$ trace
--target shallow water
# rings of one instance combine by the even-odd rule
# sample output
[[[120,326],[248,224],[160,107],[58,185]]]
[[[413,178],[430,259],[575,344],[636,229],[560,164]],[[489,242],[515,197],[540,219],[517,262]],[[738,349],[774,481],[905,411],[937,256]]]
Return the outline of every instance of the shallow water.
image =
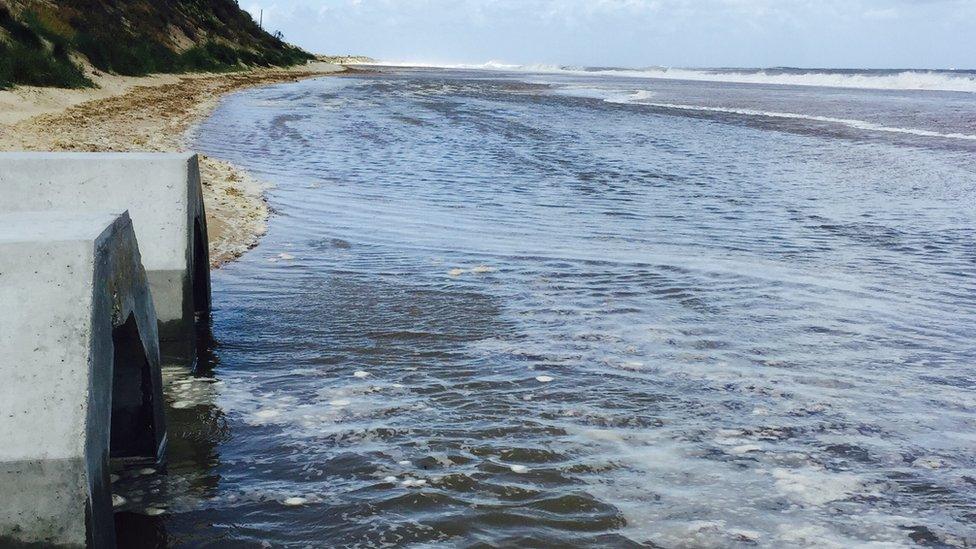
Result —
[[[401,68],[273,86],[231,96],[199,131],[195,146],[205,153],[235,162],[275,185],[268,195],[276,212],[265,240],[242,260],[214,273],[214,346],[200,373],[168,369],[172,449],[169,473],[133,480],[149,490],[128,509],[159,508],[164,513],[146,522],[173,546],[528,546],[551,545],[694,547],[976,545],[976,141],[976,95],[971,93],[861,90]]]

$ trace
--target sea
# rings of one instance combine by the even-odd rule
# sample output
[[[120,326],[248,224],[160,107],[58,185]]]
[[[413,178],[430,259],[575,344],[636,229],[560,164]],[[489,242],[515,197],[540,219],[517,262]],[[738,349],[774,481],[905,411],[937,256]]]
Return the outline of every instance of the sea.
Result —
[[[126,502],[118,508],[123,542],[181,547],[976,547],[976,71],[712,70],[527,67],[494,63],[482,66],[362,65],[345,74],[242,91],[226,98],[192,138],[200,153],[232,162],[266,183],[273,212],[266,237],[240,260],[213,272],[213,312],[197,368],[166,367],[170,449],[167,471],[130,471],[115,484]]]

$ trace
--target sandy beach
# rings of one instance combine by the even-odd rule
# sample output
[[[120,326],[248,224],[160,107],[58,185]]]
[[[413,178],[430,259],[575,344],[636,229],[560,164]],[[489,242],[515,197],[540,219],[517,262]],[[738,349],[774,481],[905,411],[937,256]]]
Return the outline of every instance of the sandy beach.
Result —
[[[171,74],[142,77],[96,76],[97,88],[77,90],[25,87],[0,92],[0,151],[187,151],[187,135],[197,123],[210,113],[225,94],[250,87],[313,77],[343,71],[342,65],[322,61],[285,69],[262,69],[231,73]],[[262,184],[231,164],[201,155],[201,173],[210,237],[210,255],[213,267],[218,267],[254,246],[265,231],[269,210],[262,193]]]

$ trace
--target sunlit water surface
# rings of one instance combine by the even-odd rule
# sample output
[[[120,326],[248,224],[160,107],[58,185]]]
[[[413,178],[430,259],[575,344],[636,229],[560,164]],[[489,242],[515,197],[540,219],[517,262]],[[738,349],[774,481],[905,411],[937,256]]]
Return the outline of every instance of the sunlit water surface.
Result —
[[[970,93],[882,91],[454,71],[389,69],[255,89],[229,97],[196,136],[197,149],[240,165],[274,185],[268,196],[276,212],[260,247],[214,274],[214,352],[196,375],[168,368],[171,459],[168,475],[149,475],[148,491],[127,504],[130,511],[162,513],[144,523],[173,546],[546,546],[827,546],[976,545],[976,96]]]

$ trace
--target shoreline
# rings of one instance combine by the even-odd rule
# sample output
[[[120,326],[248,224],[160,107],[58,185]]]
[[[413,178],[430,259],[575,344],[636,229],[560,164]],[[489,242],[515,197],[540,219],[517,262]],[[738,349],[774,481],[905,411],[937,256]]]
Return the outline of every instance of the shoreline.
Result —
[[[77,90],[25,87],[0,92],[0,151],[157,152],[188,151],[188,138],[202,120],[212,112],[226,94],[254,87],[339,73],[347,69],[340,64],[320,61],[288,68],[255,69],[229,73],[165,74],[142,77],[101,76],[98,80],[99,88]],[[265,231],[270,210],[264,196],[264,186],[245,171],[227,162],[198,154],[210,242],[211,267],[216,269],[254,247]]]

